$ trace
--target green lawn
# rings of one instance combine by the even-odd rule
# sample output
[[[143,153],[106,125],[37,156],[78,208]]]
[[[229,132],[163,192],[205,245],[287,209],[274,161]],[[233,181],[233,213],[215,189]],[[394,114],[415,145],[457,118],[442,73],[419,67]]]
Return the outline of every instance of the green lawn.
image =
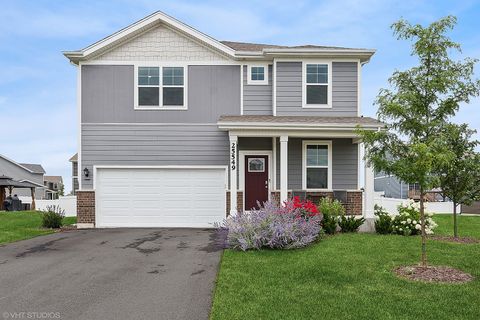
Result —
[[[211,319],[436,319],[480,319],[480,309],[477,304],[480,299],[480,244],[459,244],[428,240],[428,256],[431,264],[452,266],[471,273],[477,278],[468,284],[427,284],[407,281],[395,277],[391,271],[395,266],[418,263],[420,256],[420,237],[386,236],[371,234],[341,234],[326,239],[305,249],[289,251],[274,251],[270,250],[243,252],[226,250],[222,258],[211,315]],[[460,233],[480,238],[480,217],[460,217]],[[451,234],[451,216],[434,216],[439,225],[439,233]]]
[[[20,212],[0,212],[0,244],[2,244],[22,240],[42,235],[53,233],[54,231],[50,229],[45,229],[41,228],[41,213],[33,211],[22,211]],[[76,217],[64,217],[64,224],[67,225],[76,223]]]
[[[457,215],[458,227],[459,236],[480,238],[480,217],[474,216],[469,216]],[[436,234],[447,235],[453,236],[453,216],[450,214],[444,214],[440,215],[435,215],[434,219],[439,225],[435,231]]]

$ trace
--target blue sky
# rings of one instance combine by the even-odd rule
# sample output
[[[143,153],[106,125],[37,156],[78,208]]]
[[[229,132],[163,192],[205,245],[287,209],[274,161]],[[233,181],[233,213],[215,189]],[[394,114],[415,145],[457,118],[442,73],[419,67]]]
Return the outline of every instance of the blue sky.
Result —
[[[464,56],[480,58],[480,1],[424,1],[414,0],[392,1],[371,0],[355,1],[351,0],[305,1],[148,1],[144,0],[90,1],[1,1],[0,16],[0,153],[19,162],[41,163],[49,175],[63,175],[67,193],[71,190],[69,157],[77,151],[76,70],[61,54],[62,50],[80,49],[157,10],[161,10],[219,40],[246,41],[288,45],[313,44],[373,48],[379,50],[363,71],[362,111],[364,115],[374,116],[376,111],[372,103],[380,88],[387,86],[387,79],[395,69],[406,69],[416,62],[410,55],[410,43],[394,39],[389,26],[401,17],[415,23],[427,24],[450,13],[458,16],[458,25],[451,35],[454,40],[462,44]],[[463,106],[455,120],[468,123],[471,127],[480,131],[480,100],[476,99],[469,105]],[[480,77],[480,67],[475,70]]]

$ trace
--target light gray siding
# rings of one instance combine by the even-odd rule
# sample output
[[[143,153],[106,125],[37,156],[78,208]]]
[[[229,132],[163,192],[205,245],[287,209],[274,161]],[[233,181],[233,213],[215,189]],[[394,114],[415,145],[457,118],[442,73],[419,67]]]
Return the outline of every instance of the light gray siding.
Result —
[[[17,181],[26,180],[43,185],[44,181],[43,174],[39,173],[32,173],[1,157],[0,158],[0,175],[4,175],[12,178]],[[12,195],[16,194],[19,196],[31,196],[31,192],[30,189],[12,189]],[[35,189],[35,199],[42,199],[44,194],[44,188],[40,187]],[[6,193],[8,197],[8,189]]]
[[[165,125],[159,124],[143,125],[127,124],[123,125],[91,124],[82,124],[82,168],[88,167],[93,176],[93,165],[228,165],[228,156],[229,142],[227,132],[219,131],[216,125],[202,125],[198,124],[184,125]],[[82,189],[89,189],[93,187],[92,175],[88,181],[82,176]]]
[[[82,66],[82,123],[216,123],[220,115],[240,115],[240,66],[225,65],[215,66],[189,66],[187,91],[188,97],[188,110],[134,110],[134,66],[92,65]]]
[[[273,71],[272,65],[268,65],[268,85],[247,85],[247,72],[248,66],[243,67],[243,109],[245,115],[273,115],[272,92],[272,77]]]
[[[333,189],[341,189],[354,190],[358,189],[358,145],[352,143],[352,139],[332,139],[332,185]],[[312,139],[290,138],[288,144],[288,188],[294,190],[302,190],[302,165],[303,157],[302,150],[303,140],[310,140]],[[277,190],[280,186],[280,144],[277,138],[276,157],[276,178]]]
[[[356,62],[332,62],[332,108],[307,109],[302,107],[302,62],[277,62],[276,107],[278,116],[298,115],[325,116],[357,116],[358,98],[358,71]]]

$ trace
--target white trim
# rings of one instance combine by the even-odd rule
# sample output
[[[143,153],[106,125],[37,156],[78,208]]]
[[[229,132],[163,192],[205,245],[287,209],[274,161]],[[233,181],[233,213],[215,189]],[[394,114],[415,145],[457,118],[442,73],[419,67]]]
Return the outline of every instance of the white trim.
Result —
[[[83,178],[82,173],[82,168],[81,170],[82,164],[81,160],[82,158],[82,120],[81,116],[82,112],[81,111],[82,107],[81,96],[82,88],[81,84],[82,74],[81,72],[83,63],[79,63],[77,67],[77,95],[76,99],[77,105],[77,121],[78,135],[77,140],[78,144],[77,161],[77,168],[78,190],[82,190],[82,182]]]
[[[88,191],[92,191],[96,190],[96,186],[97,180],[96,182],[97,173],[98,169],[203,169],[207,170],[212,169],[223,169],[227,171],[226,176],[228,176],[228,166],[216,165],[93,165],[93,189]],[[227,184],[225,184],[225,190],[227,190]]]
[[[244,65],[240,65],[240,115],[243,115],[244,113]]]
[[[332,176],[333,178],[332,169],[332,153],[333,155],[332,148],[332,140],[303,140],[302,143],[302,189],[308,191],[323,191],[332,190]],[[308,189],[306,185],[306,168],[307,170],[306,161],[306,150],[308,145],[327,145],[328,149],[328,162],[327,171],[328,169],[327,176],[327,188],[323,189],[319,188],[311,189],[313,188]]]
[[[288,200],[288,143],[289,137],[286,135],[281,135],[280,138],[280,199],[281,203]]]
[[[239,150],[239,162],[238,160],[239,168],[239,186],[238,191],[242,191],[243,197],[242,207],[243,207],[245,211],[245,196],[246,192],[245,185],[245,156],[267,156],[268,160],[268,200],[271,200],[271,192],[273,189],[272,180],[273,176],[272,167],[272,150]]]
[[[276,189],[276,156],[277,158],[276,152],[277,148],[276,143],[276,137],[272,137],[272,155],[273,153],[272,161],[273,181],[272,186],[274,187],[271,189]]]
[[[362,66],[360,62],[358,62],[357,67],[357,116],[361,116],[361,76]]]
[[[277,114],[276,105],[277,87],[276,89],[277,83],[276,79],[277,77],[277,59],[274,59],[273,61],[272,72],[272,84],[273,88],[272,93],[272,100],[273,116],[276,116]]]
[[[105,123],[99,122],[97,123],[85,122],[84,121],[83,125],[105,125],[118,126],[116,125],[122,126],[126,125],[137,126],[173,126],[184,125],[193,126],[191,125],[200,126],[218,126],[218,124],[214,123],[191,123],[193,122],[186,123],[182,123],[174,122],[170,123],[166,122],[160,123],[131,123],[125,122],[113,123],[103,122]]]
[[[229,147],[228,151],[229,155],[230,181],[230,214],[235,216],[238,210],[237,197],[237,179],[238,161],[237,157],[238,149],[238,137],[233,135],[229,135]]]
[[[361,177],[362,164],[363,158],[362,153],[363,143],[357,143],[357,150],[358,154],[357,165],[357,188],[360,189],[362,184]]]
[[[302,108],[315,109],[322,108],[332,108],[332,60],[308,60],[302,61]],[[308,84],[306,80],[306,70],[308,64],[316,64],[327,65],[328,71],[327,77],[329,81],[325,84]],[[307,85],[327,86],[327,104],[307,104],[306,89]]]
[[[78,51],[64,52],[65,57],[66,56],[72,61],[76,59],[80,59],[94,54],[101,49],[120,41],[129,35],[141,29],[150,27],[156,23],[161,22],[183,32],[188,35],[203,42],[204,43],[231,57],[234,57],[235,51],[231,48],[227,46],[207,35],[191,27],[168,15],[162,12],[158,11],[154,13],[101,40],[83,49]]]
[[[382,126],[379,124],[341,123],[313,123],[291,122],[276,122],[271,123],[267,122],[217,122],[219,128],[231,129],[234,128],[250,128],[248,127],[269,129],[278,127],[279,128],[294,127],[294,128],[298,127],[321,128],[349,128],[356,129],[358,124],[365,128],[372,128],[376,130]]]
[[[252,63],[247,65],[247,84],[250,85],[268,85],[268,63]],[[252,80],[251,77],[251,71],[252,67],[259,67],[264,68],[264,80]]]
[[[217,65],[241,65],[245,62],[240,61],[218,60],[205,61],[187,60],[183,61],[175,60],[148,60],[150,61],[142,60],[90,60],[88,61],[81,61],[82,65],[117,65],[126,66],[137,65],[146,63],[155,64],[170,64],[187,63],[191,66],[200,65],[216,66]]]
[[[172,62],[160,64],[159,62],[143,62],[134,64],[134,110],[148,110],[165,111],[174,110],[183,111],[188,110],[188,70],[189,64],[186,62]],[[182,67],[184,72],[184,86],[166,86],[167,87],[183,87],[184,91],[183,98],[183,106],[163,106],[163,89],[165,86],[163,82],[163,67]],[[139,67],[154,67],[159,68],[159,85],[146,86],[142,85],[140,87],[159,87],[159,106],[140,106],[139,103],[138,90],[139,86],[138,81],[138,71]]]

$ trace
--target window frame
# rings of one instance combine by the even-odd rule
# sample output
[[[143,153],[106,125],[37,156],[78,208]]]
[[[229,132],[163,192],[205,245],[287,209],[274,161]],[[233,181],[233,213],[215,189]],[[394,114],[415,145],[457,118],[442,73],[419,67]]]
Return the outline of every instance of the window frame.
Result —
[[[302,145],[302,189],[308,191],[325,191],[332,190],[332,175],[333,177],[332,170],[332,140],[303,140]],[[328,147],[328,166],[307,166],[307,145],[320,145]],[[307,188],[307,168],[327,168],[327,188]]]
[[[268,70],[269,68],[267,63],[256,63],[254,64],[248,64],[247,69],[247,85],[268,85],[269,72]],[[251,78],[252,72],[251,68],[252,69],[254,67],[263,67],[264,69],[264,80],[252,80]]]
[[[158,62],[147,62],[143,63],[139,63],[134,65],[134,110],[156,110],[160,111],[165,110],[188,110],[188,69],[189,65],[180,63],[163,63],[159,64]],[[159,67],[159,106],[145,106],[139,105],[139,97],[138,90],[139,86],[138,81],[138,71],[140,67]],[[183,99],[183,106],[163,106],[163,87],[183,87],[184,92]],[[163,86],[163,67],[182,67],[184,72],[184,82],[183,86],[177,85],[171,85]],[[147,87],[158,87],[156,86],[144,86]]]
[[[332,108],[332,60],[306,60],[302,62],[302,108],[310,109],[321,108]],[[328,74],[327,75],[327,83],[323,84],[307,84],[307,65],[314,64],[327,65]],[[322,86],[327,86],[327,104],[307,104],[307,85]]]

